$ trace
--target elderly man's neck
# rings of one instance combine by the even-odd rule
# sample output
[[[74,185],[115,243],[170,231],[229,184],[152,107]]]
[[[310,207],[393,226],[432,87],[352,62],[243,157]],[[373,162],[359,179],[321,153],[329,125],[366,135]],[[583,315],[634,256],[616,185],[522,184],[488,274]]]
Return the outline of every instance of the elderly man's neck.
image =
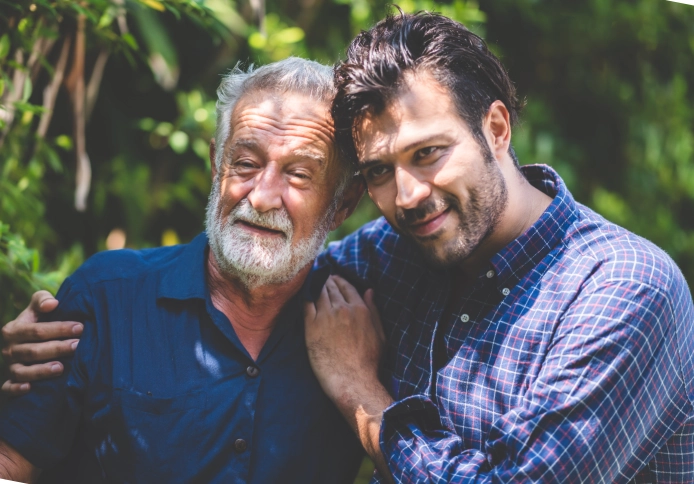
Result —
[[[209,251],[207,267],[207,280],[210,290],[212,302],[216,308],[226,315],[240,340],[252,358],[256,360],[264,344],[274,328],[281,310],[290,299],[299,292],[311,268],[310,263],[293,278],[285,283],[264,285],[248,288],[237,278],[225,274],[220,271],[213,254]]]

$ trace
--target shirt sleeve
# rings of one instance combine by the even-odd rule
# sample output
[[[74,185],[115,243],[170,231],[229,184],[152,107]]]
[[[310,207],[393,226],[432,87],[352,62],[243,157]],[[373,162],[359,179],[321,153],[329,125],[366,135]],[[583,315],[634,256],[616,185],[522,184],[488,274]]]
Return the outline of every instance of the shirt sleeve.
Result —
[[[570,305],[559,322],[541,369],[515,408],[511,408],[494,422],[482,449],[464,448],[461,438],[443,423],[436,403],[425,395],[415,395],[395,403],[385,411],[381,428],[381,448],[396,482],[600,482],[629,481],[644,466],[685,421],[692,407],[685,388],[675,328],[677,321],[693,321],[692,306],[686,285],[671,295],[644,283],[617,280],[589,288]]]
[[[94,332],[88,285],[79,280],[79,275],[73,275],[64,282],[56,296],[60,302],[57,309],[44,318],[48,321],[73,320],[85,323],[80,343],[73,357],[61,360],[64,366],[64,372],[60,377],[32,383],[32,389],[28,394],[10,399],[0,411],[0,438],[6,441],[35,466],[42,469],[52,467],[69,453],[77,430],[82,410],[83,395],[86,382],[86,368],[88,364],[85,360],[86,349],[93,346]]]

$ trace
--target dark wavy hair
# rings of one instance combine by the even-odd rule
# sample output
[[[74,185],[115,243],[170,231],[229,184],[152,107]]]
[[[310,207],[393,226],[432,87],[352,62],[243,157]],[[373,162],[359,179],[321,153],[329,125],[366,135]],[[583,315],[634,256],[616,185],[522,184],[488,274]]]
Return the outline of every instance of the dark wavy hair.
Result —
[[[366,113],[379,114],[403,84],[403,74],[409,71],[427,70],[452,95],[459,114],[466,122],[482,148],[489,150],[482,132],[482,121],[492,103],[496,100],[502,101],[509,112],[512,125],[517,122],[523,103],[518,99],[515,87],[502,64],[482,39],[460,23],[439,14],[424,12],[406,14],[401,11],[398,15],[390,15],[367,31],[362,31],[351,43],[347,51],[347,59],[335,65],[334,76],[337,91],[332,107],[337,145],[346,159],[356,164],[355,129]],[[515,153],[511,147],[509,152],[518,165]]]

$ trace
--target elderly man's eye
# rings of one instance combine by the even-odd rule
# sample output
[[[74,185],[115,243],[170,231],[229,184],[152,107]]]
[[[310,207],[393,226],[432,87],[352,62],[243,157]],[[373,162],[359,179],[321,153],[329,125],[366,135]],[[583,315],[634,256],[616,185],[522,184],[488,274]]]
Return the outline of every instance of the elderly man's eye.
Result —
[[[236,168],[241,169],[250,169],[255,168],[256,164],[249,160],[242,159],[240,160],[236,160],[233,164]]]
[[[309,174],[305,172],[300,171],[296,171],[289,174],[292,175],[290,176],[303,180],[309,180],[310,178]]]

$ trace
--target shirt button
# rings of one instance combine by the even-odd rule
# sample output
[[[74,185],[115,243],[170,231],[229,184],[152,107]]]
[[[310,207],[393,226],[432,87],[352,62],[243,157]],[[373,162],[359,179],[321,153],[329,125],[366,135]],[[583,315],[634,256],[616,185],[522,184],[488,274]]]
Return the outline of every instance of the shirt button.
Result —
[[[510,294],[510,290],[507,288],[503,288],[502,291],[501,291],[504,296],[506,296]]]
[[[254,378],[258,376],[260,371],[257,367],[250,365],[252,366],[248,366],[246,370],[248,376],[252,378]]]
[[[462,314],[460,317],[461,321],[464,322],[468,322],[469,320],[470,319],[468,314]]]
[[[486,277],[491,279],[492,278],[495,276],[495,272],[494,270],[490,270],[486,273]]]
[[[234,443],[234,447],[237,452],[241,453],[247,450],[247,442],[243,439],[237,439]]]

